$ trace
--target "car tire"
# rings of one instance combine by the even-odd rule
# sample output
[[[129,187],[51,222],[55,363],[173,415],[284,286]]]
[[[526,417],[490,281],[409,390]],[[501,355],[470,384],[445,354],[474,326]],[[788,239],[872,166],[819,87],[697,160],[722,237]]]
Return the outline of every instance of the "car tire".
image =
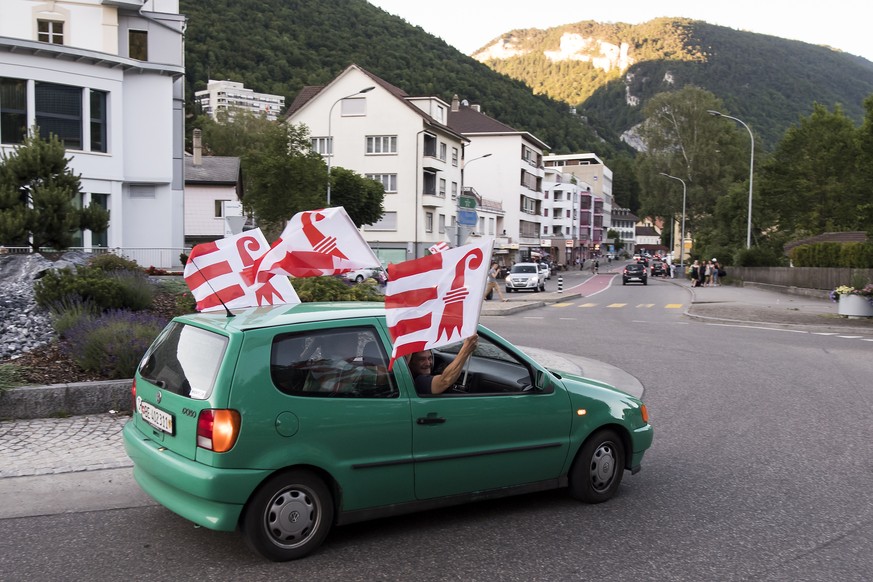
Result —
[[[358,283],[362,283],[364,279],[365,278],[361,275],[357,275],[355,279],[355,282]]]
[[[588,438],[579,451],[570,470],[569,477],[569,489],[572,496],[581,501],[594,504],[605,502],[615,495],[621,482],[625,467],[625,449],[621,440],[613,430],[606,429],[597,432]]]
[[[509,293],[513,291],[513,289],[507,286],[508,287],[505,287],[506,292]]]
[[[241,522],[241,530],[249,547],[271,561],[287,561],[303,558],[318,548],[327,536],[333,524],[334,508],[332,495],[323,481],[308,471],[295,470],[279,474],[269,479],[255,492],[246,505]]]

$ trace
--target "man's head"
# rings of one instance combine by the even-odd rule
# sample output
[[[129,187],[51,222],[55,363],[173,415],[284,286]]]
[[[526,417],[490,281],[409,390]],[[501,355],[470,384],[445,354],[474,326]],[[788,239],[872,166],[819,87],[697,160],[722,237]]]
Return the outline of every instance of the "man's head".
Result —
[[[421,351],[413,353],[410,357],[409,366],[413,376],[428,375],[432,373],[433,363],[433,356],[430,350]]]

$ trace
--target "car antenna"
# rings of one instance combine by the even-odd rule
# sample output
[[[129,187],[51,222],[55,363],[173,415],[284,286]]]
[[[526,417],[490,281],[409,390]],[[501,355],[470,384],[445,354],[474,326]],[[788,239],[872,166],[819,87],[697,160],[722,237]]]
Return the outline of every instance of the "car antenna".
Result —
[[[203,278],[205,282],[224,308],[225,308],[228,318],[236,317],[230,310],[224,302],[220,296],[211,285],[208,278],[204,275],[199,267],[196,263],[192,257],[188,260],[194,265],[198,272]]]

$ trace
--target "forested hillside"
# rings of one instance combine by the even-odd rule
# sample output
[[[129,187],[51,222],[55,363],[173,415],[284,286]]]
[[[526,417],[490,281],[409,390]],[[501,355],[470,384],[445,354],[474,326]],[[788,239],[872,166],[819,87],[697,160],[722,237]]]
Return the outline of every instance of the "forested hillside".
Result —
[[[487,44],[475,55],[496,70],[523,81],[535,91],[576,106],[603,135],[613,139],[641,121],[643,105],[657,93],[674,90],[690,84],[710,91],[723,100],[728,110],[754,127],[765,147],[775,144],[787,128],[812,111],[814,102],[832,108],[839,103],[850,118],[860,122],[863,117],[863,99],[873,92],[873,62],[827,48],[685,19],[661,18],[640,25],[606,24],[587,21],[544,30],[532,29],[512,31]],[[610,68],[583,58],[602,57],[600,40],[617,47],[626,42],[628,67],[622,70],[618,62]],[[499,51],[487,52],[494,45],[505,48],[506,58],[499,58]],[[581,49],[571,58],[567,54],[574,41]]]
[[[570,114],[568,105],[544,96],[534,96],[526,85],[496,72],[451,47],[441,40],[362,0],[209,0],[181,0],[179,10],[189,18],[186,36],[186,64],[189,104],[192,91],[204,88],[208,79],[233,79],[257,91],[284,95],[288,104],[303,86],[326,84],[350,64],[356,63],[413,95],[437,95],[450,102],[453,94],[482,106],[483,112],[520,130],[530,131],[558,152],[593,151],[609,158],[617,148],[597,138],[591,128]]]

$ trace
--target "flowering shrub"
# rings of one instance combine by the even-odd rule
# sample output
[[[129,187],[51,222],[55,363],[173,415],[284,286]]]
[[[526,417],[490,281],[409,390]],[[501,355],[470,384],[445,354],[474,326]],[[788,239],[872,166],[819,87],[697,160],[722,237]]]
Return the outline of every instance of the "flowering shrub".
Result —
[[[872,303],[873,303],[873,283],[869,283],[862,287],[854,287],[845,285],[839,286],[837,288],[830,292],[829,296],[832,301],[837,302],[842,295],[855,295],[863,297]]]

